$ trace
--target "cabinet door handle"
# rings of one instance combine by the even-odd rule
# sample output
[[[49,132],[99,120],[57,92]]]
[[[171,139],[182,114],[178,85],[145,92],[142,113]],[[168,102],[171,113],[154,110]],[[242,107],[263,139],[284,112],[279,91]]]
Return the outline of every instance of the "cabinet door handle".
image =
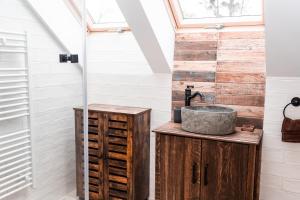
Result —
[[[207,186],[208,184],[208,164],[205,165],[204,174],[204,185]]]
[[[192,175],[192,183],[195,184],[197,183],[197,178],[198,180],[197,175],[197,167],[198,169],[197,163],[195,163],[193,164]]]

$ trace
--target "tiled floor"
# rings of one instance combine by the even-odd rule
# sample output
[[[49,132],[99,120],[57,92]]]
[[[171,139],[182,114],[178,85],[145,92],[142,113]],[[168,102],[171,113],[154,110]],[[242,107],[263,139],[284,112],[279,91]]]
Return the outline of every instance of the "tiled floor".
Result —
[[[62,199],[60,200],[79,200],[75,197],[65,196],[67,197],[65,197]]]
[[[76,196],[76,191],[74,191],[72,192],[61,199],[62,200],[78,200],[78,198]]]

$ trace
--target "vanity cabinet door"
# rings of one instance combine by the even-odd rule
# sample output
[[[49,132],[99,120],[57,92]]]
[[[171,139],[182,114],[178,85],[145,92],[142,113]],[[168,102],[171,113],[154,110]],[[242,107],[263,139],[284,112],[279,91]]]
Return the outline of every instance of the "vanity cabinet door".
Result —
[[[104,158],[104,169],[103,167],[104,175],[104,199],[132,199],[131,187],[132,167],[132,128],[131,117],[121,114],[105,114],[103,122],[104,122],[104,146],[103,150]]]
[[[202,140],[202,179],[201,200],[252,200],[251,194],[250,197],[251,191],[246,190],[252,185],[249,185],[249,179],[251,183],[251,169],[248,169],[249,145],[222,142],[206,140]]]
[[[200,180],[201,158],[201,140],[197,139],[182,137],[161,134],[157,134],[156,139],[156,193],[155,195],[157,200],[200,200]]]

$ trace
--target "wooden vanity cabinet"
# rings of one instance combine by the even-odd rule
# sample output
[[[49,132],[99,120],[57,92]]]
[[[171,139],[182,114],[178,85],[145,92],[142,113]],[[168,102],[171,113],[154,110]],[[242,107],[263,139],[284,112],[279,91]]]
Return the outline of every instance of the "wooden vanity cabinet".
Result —
[[[91,200],[143,200],[147,199],[149,195],[150,139],[150,109],[137,108],[107,105],[94,104],[89,106],[89,130],[88,134],[89,140],[89,196]],[[76,171],[77,193],[80,199],[84,199],[83,137],[83,113],[81,108],[75,108],[76,150]]]
[[[237,133],[226,136],[214,136],[194,134],[181,130],[180,124],[169,123],[155,130],[156,134],[156,183],[155,200],[167,200],[171,199],[176,200],[259,200],[259,194],[260,162],[261,154],[261,147],[262,131],[256,129],[254,133],[244,132],[237,128]]]

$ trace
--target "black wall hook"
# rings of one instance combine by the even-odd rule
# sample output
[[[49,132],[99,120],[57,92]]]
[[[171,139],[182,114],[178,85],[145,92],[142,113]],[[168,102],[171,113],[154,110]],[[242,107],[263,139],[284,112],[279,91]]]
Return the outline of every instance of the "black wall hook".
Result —
[[[283,112],[283,116],[286,118],[285,112],[287,107],[290,105],[294,105],[292,106],[296,107],[300,106],[300,98],[298,97],[294,97],[291,101],[291,102],[287,104],[284,108]]]
[[[66,54],[61,54],[60,53],[59,58],[60,63],[67,63],[69,61],[72,63],[78,63],[78,55],[76,54],[70,54],[69,56]]]

